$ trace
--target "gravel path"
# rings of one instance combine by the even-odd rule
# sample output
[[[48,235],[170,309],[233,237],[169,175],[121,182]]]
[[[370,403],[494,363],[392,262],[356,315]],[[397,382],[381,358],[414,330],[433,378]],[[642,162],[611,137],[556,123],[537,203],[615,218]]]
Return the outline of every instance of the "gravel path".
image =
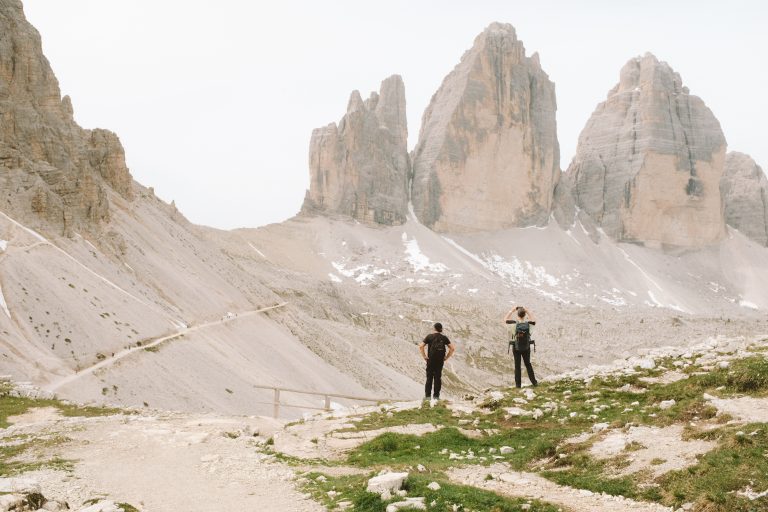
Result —
[[[134,416],[114,416],[102,418],[69,418],[51,417],[50,411],[33,412],[17,419],[11,433],[22,434],[27,428],[41,434],[41,426],[47,432],[65,436],[70,440],[51,449],[48,455],[76,461],[73,473],[45,470],[30,475],[39,481],[43,494],[50,499],[64,500],[75,506],[90,498],[103,496],[154,512],[209,512],[213,510],[252,510],[282,512],[321,512],[323,508],[295,488],[293,470],[266,454],[259,452],[257,446],[282,425],[269,419],[259,418],[233,418],[171,414],[160,417]]]

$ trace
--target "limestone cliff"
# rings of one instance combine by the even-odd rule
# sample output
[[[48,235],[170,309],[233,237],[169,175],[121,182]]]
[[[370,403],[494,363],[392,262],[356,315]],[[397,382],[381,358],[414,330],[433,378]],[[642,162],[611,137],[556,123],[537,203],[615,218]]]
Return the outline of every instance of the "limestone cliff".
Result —
[[[606,101],[598,105],[580,136],[576,155],[567,172],[573,179],[576,205],[585,212],[608,234],[618,240],[644,243],[649,246],[693,248],[715,243],[724,236],[724,224],[719,185],[725,158],[726,142],[718,121],[700,98],[689,94],[680,77],[667,63],[658,61],[652,54],[632,59],[621,69],[620,82],[608,94]]]
[[[720,183],[720,189],[723,199],[726,223],[761,245],[768,246],[768,180],[764,172],[750,156],[742,153],[730,152],[726,156],[724,173]]]
[[[0,0],[0,185],[3,195],[0,209],[18,217],[43,231],[66,234],[97,229],[100,222],[109,219],[109,187],[128,200],[133,198],[132,179],[125,162],[123,149],[116,135],[105,130],[84,130],[75,123],[70,98],[61,96],[58,83],[42,51],[39,33],[26,21],[21,2],[17,0]]]
[[[353,91],[348,104],[347,112],[338,124],[333,123],[313,131],[309,149],[310,185],[302,210],[343,214],[364,222],[392,225],[405,222],[408,204],[408,183],[409,161],[407,150],[407,133],[404,84],[400,76],[394,75],[383,81],[379,93],[373,92],[367,100],[363,101],[358,91]]]
[[[556,106],[554,85],[541,68],[537,53],[527,58],[523,43],[517,39],[514,28],[507,24],[493,23],[475,39],[473,47],[464,54],[460,62],[444,80],[424,114],[418,144],[413,153],[413,173],[412,196],[415,213],[425,225],[442,232],[463,232],[500,229],[546,222],[550,214],[554,188],[559,178],[559,149],[556,133]]]

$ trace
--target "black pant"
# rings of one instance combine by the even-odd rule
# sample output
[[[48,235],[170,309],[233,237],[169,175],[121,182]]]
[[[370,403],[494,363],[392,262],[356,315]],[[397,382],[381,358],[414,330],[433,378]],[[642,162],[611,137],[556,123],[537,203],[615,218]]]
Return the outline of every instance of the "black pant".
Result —
[[[521,388],[521,355],[525,364],[529,380],[535,386],[537,383],[530,360],[530,349],[525,351],[518,351],[513,349],[513,353],[515,366],[515,381],[516,387]]]
[[[437,399],[440,397],[441,385],[441,377],[445,358],[438,356],[428,359],[426,366],[426,374],[425,397],[429,398],[431,396]],[[433,382],[434,380],[434,394],[432,396]]]

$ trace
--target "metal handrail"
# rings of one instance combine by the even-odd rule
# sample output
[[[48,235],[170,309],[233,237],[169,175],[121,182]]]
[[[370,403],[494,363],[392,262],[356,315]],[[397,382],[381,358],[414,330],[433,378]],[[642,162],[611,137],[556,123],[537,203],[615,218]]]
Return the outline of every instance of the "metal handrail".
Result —
[[[273,407],[273,417],[278,419],[279,415],[280,406],[294,408],[316,410],[331,411],[331,398],[340,398],[350,400],[375,403],[382,402],[407,401],[407,399],[402,399],[374,397],[364,397],[334,393],[301,390],[274,386],[252,385],[253,388],[260,389],[272,390],[274,394],[272,403]],[[324,407],[303,406],[292,404],[280,403],[280,392],[302,394],[314,396],[320,396],[324,398]],[[268,403],[262,402],[258,402],[259,405],[268,405]]]

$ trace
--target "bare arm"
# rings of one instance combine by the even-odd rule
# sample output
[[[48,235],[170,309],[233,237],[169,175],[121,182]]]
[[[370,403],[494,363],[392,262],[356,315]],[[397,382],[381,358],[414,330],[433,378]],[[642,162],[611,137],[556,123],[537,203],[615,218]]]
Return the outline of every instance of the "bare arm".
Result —
[[[508,312],[504,318],[504,323],[506,324],[507,321],[511,320],[513,315],[516,313],[517,309],[516,307],[515,307]]]
[[[419,350],[423,359],[426,361],[428,360],[428,356],[426,354],[425,349],[426,345],[423,343],[419,345]]]
[[[452,343],[448,345],[448,352],[445,357],[445,361],[447,361],[453,354],[455,350],[454,344]]]
[[[536,322],[536,319],[532,312],[528,308],[526,311],[528,317],[528,321],[531,322]]]

